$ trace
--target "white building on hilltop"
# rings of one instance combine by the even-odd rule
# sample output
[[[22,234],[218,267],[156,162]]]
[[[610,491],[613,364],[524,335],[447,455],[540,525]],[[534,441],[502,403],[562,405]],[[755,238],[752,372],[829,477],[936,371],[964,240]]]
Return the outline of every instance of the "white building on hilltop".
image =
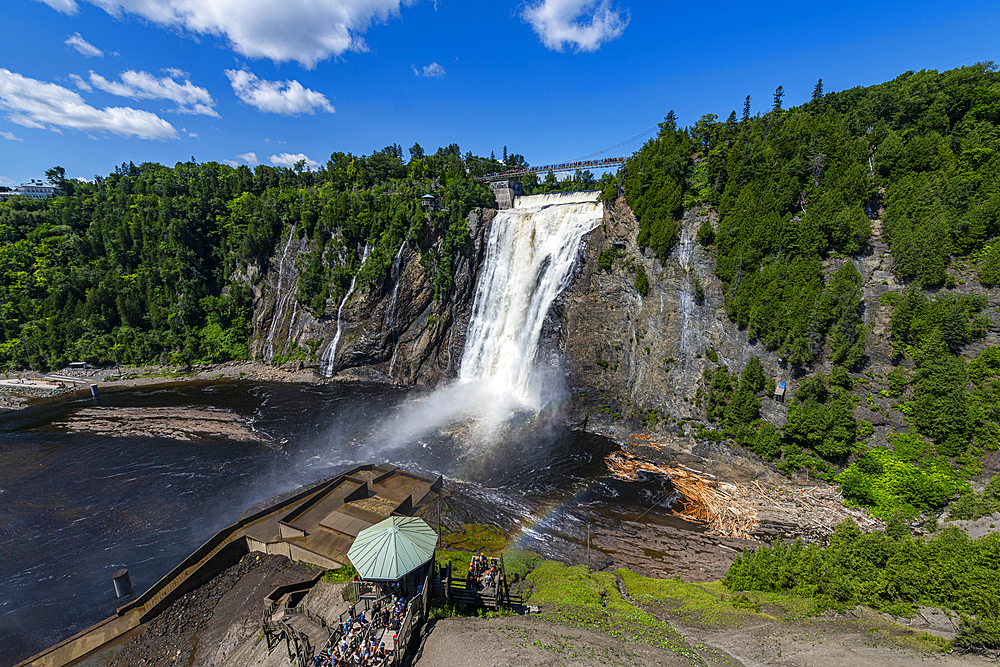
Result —
[[[14,196],[23,196],[34,199],[41,199],[55,197],[55,188],[46,184],[42,181],[33,179],[28,183],[19,185],[11,191],[7,192],[0,192],[0,202]]]

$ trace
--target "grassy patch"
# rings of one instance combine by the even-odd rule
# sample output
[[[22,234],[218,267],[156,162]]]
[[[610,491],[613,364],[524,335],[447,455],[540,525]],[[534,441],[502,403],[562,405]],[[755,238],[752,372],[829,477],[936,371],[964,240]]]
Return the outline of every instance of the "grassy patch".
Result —
[[[528,577],[534,583],[534,592],[529,601],[530,604],[544,606],[547,618],[569,625],[597,630],[624,641],[642,642],[657,648],[669,650],[688,658],[694,663],[700,663],[698,656],[672,627],[626,601],[619,591],[615,575],[601,572],[591,573],[583,566],[570,567],[553,561],[542,561]]]
[[[718,626],[739,626],[747,621],[758,622],[764,618],[784,622],[801,618],[819,611],[812,599],[783,594],[752,592],[733,593],[727,590],[720,581],[704,583],[685,583],[675,579],[653,579],[637,575],[628,570],[623,569],[617,571],[634,603],[641,605],[660,605],[669,607],[692,624]]]
[[[493,556],[505,548],[506,540],[501,530],[495,526],[483,524],[465,524],[458,530],[449,532],[441,537],[441,545],[448,549],[456,549],[476,553],[487,552]]]

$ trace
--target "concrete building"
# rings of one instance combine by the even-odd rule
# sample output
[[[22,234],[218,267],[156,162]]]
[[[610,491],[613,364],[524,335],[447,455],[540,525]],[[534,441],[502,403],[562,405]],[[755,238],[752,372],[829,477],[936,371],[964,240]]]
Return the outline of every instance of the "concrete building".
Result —
[[[0,202],[14,196],[23,196],[34,199],[41,199],[50,198],[55,196],[55,188],[49,185],[45,185],[43,181],[33,179],[28,183],[19,185],[10,192],[0,192]]]
[[[511,179],[509,180],[498,180],[490,181],[489,185],[493,194],[498,208],[501,209],[509,209],[513,207],[515,197],[524,195],[520,181]]]

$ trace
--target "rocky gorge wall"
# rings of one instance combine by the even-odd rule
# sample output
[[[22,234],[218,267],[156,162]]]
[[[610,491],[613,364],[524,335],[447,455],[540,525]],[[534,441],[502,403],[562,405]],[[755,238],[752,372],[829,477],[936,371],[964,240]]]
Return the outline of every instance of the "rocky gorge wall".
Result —
[[[705,419],[697,398],[704,370],[722,364],[739,373],[751,357],[760,357],[766,373],[778,381],[791,379],[789,366],[734,324],[726,315],[720,283],[714,272],[712,252],[696,242],[697,230],[706,219],[716,225],[716,213],[708,210],[687,212],[681,222],[680,238],[663,265],[652,252],[636,245],[639,226],[623,198],[607,208],[604,223],[585,238],[579,275],[558,304],[563,328],[558,343],[566,359],[575,399],[573,420],[586,428],[621,437],[644,426],[689,440],[696,423]],[[780,426],[787,418],[787,406],[769,397],[762,400],[762,416]],[[643,297],[636,287],[636,271],[640,265],[648,276],[649,292]],[[610,270],[599,267],[600,252],[616,249]],[[700,280],[704,295],[701,301],[695,299],[695,276]]]
[[[457,257],[453,287],[445,299],[434,299],[434,264],[428,258],[440,250],[443,239],[432,240],[426,257],[411,243],[404,244],[394,261],[390,277],[380,282],[374,282],[351,292],[341,311],[341,333],[332,362],[333,377],[430,386],[457,373],[485,245],[486,231],[495,212],[491,209],[473,209],[467,220],[473,250]],[[251,353],[254,359],[271,363],[280,362],[291,369],[314,368],[320,375],[322,355],[337,334],[339,302],[329,297],[323,315],[318,317],[296,299],[298,272],[310,246],[306,239],[288,238],[295,230],[288,230],[271,260],[269,269],[263,276],[248,275],[254,290],[254,311]]]
[[[557,298],[546,319],[538,354],[543,363],[561,367],[571,393],[565,418],[576,427],[622,439],[638,430],[652,430],[689,452],[705,415],[698,396],[704,392],[703,372],[724,365],[738,374],[752,356],[760,357],[765,373],[777,382],[786,381],[789,400],[801,380],[815,372],[831,370],[823,358],[814,366],[792,367],[727,317],[720,280],[714,274],[713,250],[696,242],[697,231],[706,219],[716,226],[717,214],[709,208],[687,211],[681,220],[679,240],[664,262],[635,243],[640,227],[623,198],[605,207],[603,223],[582,238],[573,281]],[[347,299],[342,312],[342,331],[333,360],[334,377],[430,386],[456,376],[465,344],[465,335],[485,254],[487,231],[496,211],[477,208],[467,220],[472,250],[458,259],[453,288],[444,299],[434,299],[433,265],[411,243],[403,246],[387,280],[360,288]],[[321,355],[336,334],[338,303],[331,298],[320,318],[296,301],[298,267],[310,249],[307,240],[284,237],[265,275],[256,277],[252,353],[256,360],[281,362],[295,370],[312,367],[319,376]],[[868,339],[864,386],[858,391],[866,396],[855,410],[855,418],[873,423],[876,432],[870,446],[885,444],[885,434],[909,428],[904,417],[877,393],[887,387],[885,376],[892,364],[888,340],[890,308],[879,301],[886,292],[905,289],[892,274],[892,257],[881,235],[881,219],[875,218],[871,242],[855,257],[833,256],[824,263],[828,277],[845,262],[852,261],[864,279],[864,318]],[[968,344],[965,356],[974,357],[984,346],[1000,344],[1000,290],[983,287],[970,271],[953,270],[956,280],[951,292],[984,294],[990,323],[985,338]],[[768,395],[761,400],[761,415],[780,428],[787,418],[788,404]],[[648,277],[649,291],[642,297],[636,286],[636,272],[640,265]],[[610,267],[600,265],[601,252],[614,250]],[[703,299],[696,299],[695,277],[702,283]],[[429,245],[438,251],[441,238]]]

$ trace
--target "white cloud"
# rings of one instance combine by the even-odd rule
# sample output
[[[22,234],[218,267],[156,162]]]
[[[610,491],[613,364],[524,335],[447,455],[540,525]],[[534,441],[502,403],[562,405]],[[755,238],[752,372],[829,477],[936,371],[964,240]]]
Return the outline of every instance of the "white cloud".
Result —
[[[9,186],[13,185],[13,181],[10,179],[6,177],[0,176],[0,185]]]
[[[260,164],[259,160],[255,152],[250,152],[237,155],[232,159],[224,159],[221,161],[235,168],[242,164],[246,164],[252,167]],[[272,156],[272,158],[276,158],[279,156]]]
[[[0,137],[1,137],[9,141],[23,141],[23,139],[18,137],[12,133],[5,131],[0,131]]]
[[[37,0],[43,2],[59,12],[70,15],[75,14],[78,10],[77,3],[73,0]]]
[[[248,70],[224,70],[237,97],[245,103],[263,112],[290,115],[296,115],[304,113],[314,114],[317,109],[333,114],[335,110],[324,94],[303,87],[299,82],[294,80],[278,81],[267,81],[261,79]]]
[[[304,161],[306,166],[312,168],[318,168],[321,164],[301,153],[297,154],[281,153],[269,156],[269,161],[273,164],[277,166],[294,167],[297,162]]]
[[[57,130],[63,128],[87,131],[108,132],[124,136],[133,136],[145,139],[173,139],[179,136],[171,124],[152,113],[125,107],[106,107],[100,110],[87,104],[78,93],[58,85],[25,77],[0,67],[0,107],[8,111],[8,119],[15,123],[28,128]]]
[[[435,78],[443,78],[446,73],[443,67],[436,62],[432,62],[431,64],[422,67],[422,74],[424,77]],[[413,71],[417,73],[415,66]]]
[[[542,0],[541,2],[527,5],[523,11],[523,17],[530,24],[545,46],[552,50],[563,51],[564,46],[571,46],[576,52],[592,52],[598,50],[602,44],[620,37],[630,20],[629,13],[612,7],[609,0]]]
[[[193,85],[185,72],[174,68],[162,70],[168,75],[160,79],[144,71],[127,70],[120,74],[120,81],[111,81],[90,70],[90,82],[94,87],[112,94],[133,99],[166,99],[178,104],[176,112],[186,114],[197,114],[220,117],[214,108],[215,102],[207,89]]]
[[[86,57],[103,57],[103,52],[98,48],[84,39],[78,31],[65,40],[64,44],[69,45],[82,55]]]
[[[185,30],[198,35],[215,35],[225,38],[236,52],[251,58],[266,58],[277,62],[296,61],[311,70],[319,61],[350,51],[367,51],[363,35],[372,24],[385,22],[399,16],[401,7],[413,5],[416,0],[87,0],[116,17],[127,14],[135,15],[164,27]],[[72,13],[77,9],[75,0],[40,0],[65,13]]]
[[[92,91],[93,89],[83,78],[76,74],[69,74],[68,76],[70,80],[72,80],[78,89],[88,92]]]

